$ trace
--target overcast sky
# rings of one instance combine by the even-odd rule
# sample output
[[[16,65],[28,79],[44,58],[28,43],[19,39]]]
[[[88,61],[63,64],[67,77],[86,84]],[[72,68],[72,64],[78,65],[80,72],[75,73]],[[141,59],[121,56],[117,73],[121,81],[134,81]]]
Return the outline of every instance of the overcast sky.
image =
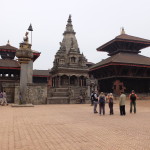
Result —
[[[64,32],[67,22],[69,14],[73,15],[72,16],[72,22],[76,35],[79,47],[81,52],[85,55],[89,62],[93,62],[96,63],[108,57],[106,52],[97,52],[96,48],[111,40],[120,34],[120,28],[124,27],[127,34],[147,39],[150,39],[150,0],[0,0],[0,17],[1,21],[0,28],[0,45],[5,45],[9,39],[10,40],[10,44],[18,48],[19,47],[19,43],[23,41],[24,35],[31,22],[33,27],[32,40],[33,44],[32,49],[41,52],[40,56],[34,63],[34,69],[50,69],[53,65],[54,56],[59,48],[59,42],[62,41],[63,37],[62,33]],[[142,50],[142,54],[150,57],[150,48]]]

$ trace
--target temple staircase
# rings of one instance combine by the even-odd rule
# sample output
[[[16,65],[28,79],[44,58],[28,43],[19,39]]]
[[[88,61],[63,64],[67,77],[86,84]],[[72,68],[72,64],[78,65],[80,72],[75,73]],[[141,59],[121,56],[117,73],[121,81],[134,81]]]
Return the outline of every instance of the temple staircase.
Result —
[[[48,94],[47,103],[50,104],[68,104],[69,102],[69,97],[68,88],[50,88],[52,89],[48,90]]]

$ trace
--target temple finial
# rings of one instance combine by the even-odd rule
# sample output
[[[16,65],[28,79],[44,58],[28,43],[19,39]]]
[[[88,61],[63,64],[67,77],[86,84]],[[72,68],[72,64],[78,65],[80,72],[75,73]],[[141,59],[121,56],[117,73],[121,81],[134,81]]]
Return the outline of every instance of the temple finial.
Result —
[[[7,44],[8,45],[10,45],[10,41],[8,39]]]
[[[121,29],[121,34],[125,34],[125,31],[123,26]]]
[[[64,35],[68,33],[71,34],[69,33],[75,34],[75,31],[74,33],[72,22],[71,16],[70,14],[67,22],[66,29],[66,31],[62,34]]]
[[[33,29],[31,23],[30,24],[28,28],[28,31],[33,31]]]
[[[68,19],[68,23],[71,23],[72,22],[71,18],[71,14],[70,14]]]

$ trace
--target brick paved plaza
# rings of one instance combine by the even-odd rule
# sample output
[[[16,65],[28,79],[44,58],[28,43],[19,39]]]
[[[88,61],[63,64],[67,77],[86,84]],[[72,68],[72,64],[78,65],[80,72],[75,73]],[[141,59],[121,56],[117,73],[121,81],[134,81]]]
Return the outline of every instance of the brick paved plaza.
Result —
[[[106,103],[106,116],[101,116],[97,114],[93,114],[93,107],[88,104],[61,105],[38,105],[34,107],[30,107],[26,108],[24,107],[14,108],[10,106],[0,106],[0,150],[150,150],[150,101],[137,101],[137,114],[129,114],[129,101],[126,106],[127,116],[120,116],[119,114],[118,103],[116,103],[114,107],[115,111],[115,115],[111,117],[108,113],[108,106]]]

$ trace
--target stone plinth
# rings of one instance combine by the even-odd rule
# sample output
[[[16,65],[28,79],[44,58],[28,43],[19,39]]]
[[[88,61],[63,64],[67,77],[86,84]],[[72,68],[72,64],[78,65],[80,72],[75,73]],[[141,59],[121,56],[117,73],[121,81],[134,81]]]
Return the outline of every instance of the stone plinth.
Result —
[[[34,107],[34,105],[32,104],[13,104],[10,106],[15,107]]]

